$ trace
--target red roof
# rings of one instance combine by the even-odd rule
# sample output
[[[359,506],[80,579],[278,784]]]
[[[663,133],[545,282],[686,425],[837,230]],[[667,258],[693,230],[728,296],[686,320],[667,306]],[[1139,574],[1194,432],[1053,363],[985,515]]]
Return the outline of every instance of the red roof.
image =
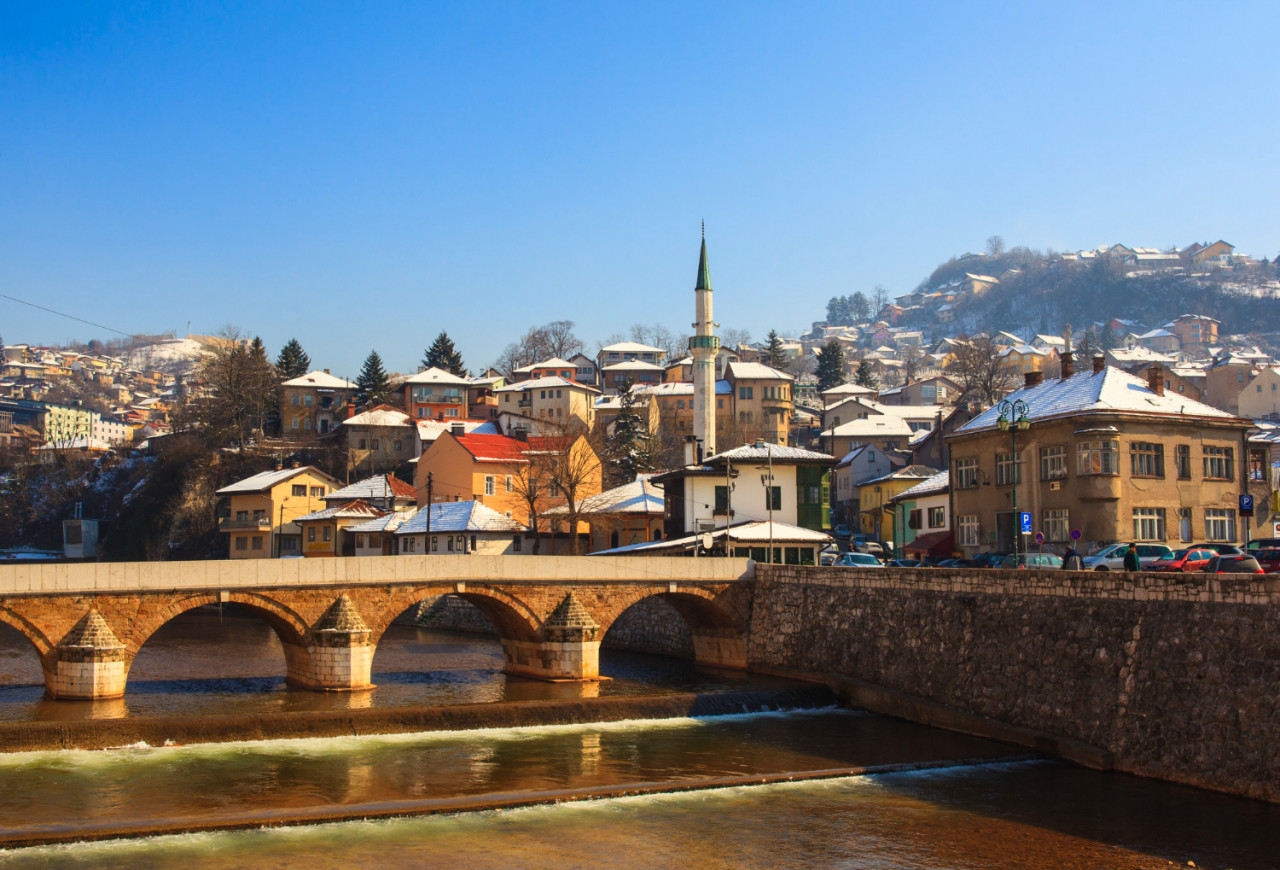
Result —
[[[527,462],[523,455],[528,446],[525,442],[503,435],[472,435],[453,436],[463,448],[469,452],[477,462]]]
[[[393,497],[416,499],[416,489],[410,484],[403,481],[391,474],[387,474],[385,477],[390,487]]]

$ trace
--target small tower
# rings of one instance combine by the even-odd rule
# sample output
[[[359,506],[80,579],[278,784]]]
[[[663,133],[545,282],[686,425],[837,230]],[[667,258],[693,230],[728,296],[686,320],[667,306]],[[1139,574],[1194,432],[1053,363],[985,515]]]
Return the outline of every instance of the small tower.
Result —
[[[713,334],[715,326],[712,310],[712,293],[705,240],[705,222],[695,291],[696,305],[695,333],[689,340],[690,353],[693,359],[692,376],[694,387],[694,435],[702,451],[698,458],[715,455],[715,361],[720,345],[719,338]]]

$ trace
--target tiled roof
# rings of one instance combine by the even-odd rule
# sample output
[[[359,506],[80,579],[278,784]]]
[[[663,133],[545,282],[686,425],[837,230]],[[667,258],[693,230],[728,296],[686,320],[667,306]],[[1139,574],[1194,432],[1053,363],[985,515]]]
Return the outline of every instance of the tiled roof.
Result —
[[[527,443],[507,436],[494,434],[469,434],[455,437],[459,444],[479,462],[509,462],[521,463],[528,462],[523,455],[528,448]]]
[[[360,533],[394,532],[417,513],[417,509],[402,511],[394,511],[359,524],[348,527],[347,532]]]
[[[937,469],[918,464],[908,466],[870,480],[857,484],[861,486],[892,480],[913,479],[927,480],[938,473]]]
[[[949,471],[944,470],[911,487],[894,497],[894,501],[903,500],[946,492],[949,486]]]
[[[844,423],[821,433],[822,437],[881,438],[890,437],[912,437],[913,431],[902,418],[888,415],[880,415]]]
[[[635,481],[587,498],[582,501],[579,511],[584,514],[662,514],[664,509],[663,488],[649,479],[649,475],[640,475]],[[543,515],[562,514],[567,513],[567,507],[562,505],[545,511]]]
[[[374,507],[363,501],[356,499],[296,518],[294,522],[316,521],[330,519],[366,519],[381,516],[386,512]]]
[[[761,363],[752,363],[736,361],[728,362],[728,373],[734,379],[765,379],[794,381],[794,376],[770,367]]]
[[[356,384],[323,371],[317,370],[296,378],[283,382],[283,386],[296,387],[309,387],[333,389],[349,389],[353,390],[357,388]]]
[[[477,501],[468,501],[435,503],[418,511],[414,516],[402,524],[395,533],[399,535],[426,533],[429,515],[431,531],[444,533],[477,531],[496,532],[516,532],[526,530],[524,525],[505,516]]]
[[[311,472],[323,478],[331,480],[328,476],[311,466],[283,469],[271,471],[264,471],[215,491],[217,495],[228,495],[242,493],[249,493],[265,491],[277,485],[305,472]]]
[[[1031,422],[1084,413],[1117,412],[1163,415],[1179,418],[1187,417],[1227,421],[1237,419],[1225,412],[1172,392],[1159,397],[1151,391],[1146,380],[1129,374],[1120,369],[1108,366],[1098,375],[1089,371],[1078,373],[1067,379],[1050,379],[1035,386],[1018,390],[1006,397],[1010,401],[1021,400],[1027,404]],[[993,406],[958,429],[956,433],[969,433],[996,428],[999,415],[998,406]]]
[[[414,487],[390,474],[372,476],[325,495],[324,500],[341,502],[357,499],[386,498],[390,497],[416,499],[416,491]]]

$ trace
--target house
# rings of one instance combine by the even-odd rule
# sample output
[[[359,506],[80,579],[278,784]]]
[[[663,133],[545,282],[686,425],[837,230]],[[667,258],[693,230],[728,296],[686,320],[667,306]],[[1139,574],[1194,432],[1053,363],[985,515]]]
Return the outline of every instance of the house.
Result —
[[[1201,268],[1217,267],[1222,268],[1229,268],[1232,264],[1232,257],[1234,253],[1234,246],[1222,240],[1204,245],[1194,245],[1186,250],[1191,252],[1185,256],[1188,256],[1192,265]]]
[[[627,341],[612,344],[602,347],[597,356],[597,369],[602,372],[607,366],[628,361],[640,361],[656,365],[660,365],[667,354],[666,350],[636,342]]]
[[[467,417],[471,419],[490,420],[496,417],[499,412],[499,405],[495,390],[505,385],[505,379],[499,374],[486,375],[471,378],[468,383],[467,392]]]
[[[891,543],[898,539],[895,513],[890,509],[893,498],[936,474],[939,470],[921,465],[910,465],[858,484],[859,523],[860,531],[875,540]]]
[[[728,362],[726,379],[732,391],[731,424],[736,423],[740,437],[750,441],[760,438],[778,444],[787,444],[790,437],[790,423],[794,408],[792,385],[795,379],[792,375],[759,363]]]
[[[1137,343],[1144,348],[1163,354],[1174,354],[1181,350],[1181,344],[1177,335],[1165,328],[1156,328],[1143,333],[1137,336]]]
[[[666,377],[666,371],[663,366],[640,360],[626,360],[602,366],[599,370],[602,388],[605,392],[616,392],[625,381],[635,385],[650,385],[663,382]]]
[[[576,363],[557,357],[553,357],[544,361],[513,369],[513,382],[549,377],[558,377],[567,380],[577,380],[578,367]],[[594,381],[585,382],[588,385],[594,385]]]
[[[819,551],[830,545],[832,538],[826,533],[779,522],[758,521],[745,523],[702,533],[644,543],[640,543],[592,553],[593,556],[635,555],[652,556],[696,556],[700,553],[713,556],[729,555],[739,558],[748,558],[760,563],[769,562],[793,565],[817,565]]]
[[[868,443],[856,446],[841,458],[832,472],[832,515],[835,522],[844,524],[852,528],[858,525],[858,486],[862,483],[889,473],[896,467],[890,455]]]
[[[416,491],[412,485],[390,474],[379,474],[364,479],[336,490],[324,496],[325,503],[330,506],[358,500],[385,511],[394,511],[401,512],[416,508],[417,500]]]
[[[347,467],[350,472],[374,474],[396,470],[419,454],[419,441],[414,421],[404,412],[387,404],[381,404],[341,421],[341,430],[347,450]]]
[[[429,367],[406,379],[404,383],[404,410],[413,419],[424,419],[448,420],[468,416],[468,394],[473,381],[436,367]]]
[[[900,387],[882,391],[878,395],[878,401],[885,406],[897,406],[946,405],[958,398],[960,391],[959,385],[949,378],[939,375],[910,382]]]
[[[955,551],[954,536],[950,528],[949,471],[943,470],[890,498],[888,509],[893,515],[896,537],[893,542],[894,552],[901,553],[907,558],[925,559],[947,557]]]
[[[350,528],[384,516],[387,512],[358,499],[337,504],[296,518],[295,523],[302,531],[301,554],[308,558],[346,556],[355,556],[355,536],[349,532]]]
[[[1248,383],[1254,379],[1261,366],[1257,358],[1249,355],[1225,352],[1215,358],[1206,371],[1205,401],[1212,406],[1234,415],[1239,413],[1239,398]]]
[[[1246,483],[1249,421],[1166,390],[1162,370],[1152,366],[1144,380],[1096,360],[1091,371],[1075,373],[1069,365],[1061,378],[1038,381],[1034,378],[1007,399],[1027,405],[1026,428],[1002,428],[999,408],[990,408],[949,435],[956,544],[967,556],[988,549],[1012,550],[1016,523],[1013,508],[1015,481],[1018,510],[1030,514],[1032,531],[1043,533],[1046,547],[1061,552],[1079,532],[1077,548],[1086,553],[1114,541],[1148,541],[1176,546],[1185,541],[1239,541],[1247,530],[1237,530],[1237,495],[1258,488]],[[1259,490],[1257,523],[1267,518],[1266,493]]]
[[[576,421],[589,429],[594,424],[594,401],[600,390],[558,376],[538,378],[509,384],[495,390],[499,413],[510,411],[535,419],[563,426],[571,425]]]
[[[525,542],[526,528],[520,523],[475,500],[436,503],[424,507],[394,530],[400,554],[462,555],[517,555],[528,552]]]
[[[571,379],[588,386],[599,387],[599,370],[594,360],[579,351],[567,360],[575,366],[575,374]]]
[[[1196,355],[1204,354],[1209,348],[1218,346],[1218,331],[1221,324],[1218,320],[1203,315],[1185,314],[1163,326],[1177,337],[1181,349]]]
[[[961,284],[961,288],[962,292],[980,296],[992,287],[999,283],[997,278],[978,274],[966,273]]]
[[[280,416],[283,438],[296,439],[329,434],[341,420],[338,411],[347,405],[357,390],[356,383],[331,375],[327,369],[314,371],[282,383]]]
[[[1273,419],[1280,417],[1280,369],[1270,366],[1261,369],[1244,387],[1237,397],[1237,413],[1243,418],[1257,420],[1266,418]]]
[[[357,557],[397,555],[399,551],[395,533],[404,523],[419,512],[416,507],[409,510],[391,511],[361,523],[347,527],[345,531],[353,541],[353,555]]]
[[[340,486],[338,481],[316,468],[307,466],[262,472],[217,490],[216,495],[229,499],[229,513],[219,520],[219,532],[229,535],[229,559],[266,558],[301,555],[301,529],[294,521],[325,506],[324,497]]]
[[[821,392],[823,407],[826,408],[842,402],[851,397],[865,396],[875,398],[877,391],[871,388],[850,383],[840,385]]]
[[[651,475],[638,475],[636,480],[593,496],[583,501],[579,514],[590,526],[590,552],[662,540],[664,535],[664,499],[662,486],[654,482]],[[546,511],[548,517],[562,516],[567,512],[565,507],[561,506]]]

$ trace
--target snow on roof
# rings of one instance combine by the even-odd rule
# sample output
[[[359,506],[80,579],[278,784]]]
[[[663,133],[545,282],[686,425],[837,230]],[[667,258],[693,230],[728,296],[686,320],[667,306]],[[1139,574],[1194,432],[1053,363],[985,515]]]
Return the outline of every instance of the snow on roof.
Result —
[[[1161,337],[1168,337],[1173,336],[1173,333],[1166,329],[1162,328],[1156,328],[1138,336],[1139,339],[1147,339]]]
[[[625,370],[654,371],[665,371],[665,367],[649,362],[638,360],[626,360],[601,367],[601,371],[605,372]]]
[[[893,497],[893,501],[898,501],[946,492],[949,487],[949,471],[943,470]]]
[[[639,475],[636,480],[618,487],[584,499],[579,509],[582,514],[662,514],[664,510],[663,486],[650,481],[650,475]],[[567,514],[567,506],[561,505],[544,511],[544,515]]]
[[[718,460],[726,460],[734,462],[752,461],[765,462],[769,461],[785,463],[792,462],[824,462],[834,464],[835,457],[827,454],[795,447],[766,442],[760,445],[754,444],[745,444],[739,447],[719,453],[704,460],[704,464],[709,464]]]
[[[543,361],[529,366],[530,369],[547,368],[577,368],[576,364],[558,357],[553,357]]]
[[[356,389],[357,385],[353,382],[332,375],[324,371],[316,370],[299,377],[283,382],[282,386],[295,387],[306,387],[336,389]]]
[[[407,427],[412,425],[412,418],[402,411],[386,404],[382,404],[339,422],[343,426],[370,426],[391,427],[398,426]]]
[[[771,540],[776,544],[796,543],[819,544],[830,542],[832,538],[825,533],[780,522],[758,521],[734,526],[727,530],[730,541],[766,543]],[[708,534],[714,539],[723,539],[727,531],[722,528],[715,531],[678,538],[639,543],[595,552],[589,555],[615,555],[655,553],[671,550],[689,550]]]
[[[459,444],[479,462],[526,463],[525,452],[528,448],[528,443],[508,436],[495,434],[469,434],[455,437]]]
[[[1106,353],[1114,360],[1118,362],[1174,362],[1175,357],[1160,353],[1145,347],[1139,346],[1132,348],[1114,348]]]
[[[414,487],[390,474],[372,476],[330,493],[324,497],[325,502],[361,499],[386,498],[390,497],[416,499],[416,491]]]
[[[866,485],[892,480],[915,479],[926,480],[938,474],[938,469],[918,464],[914,464],[896,470],[876,478],[858,484],[859,487]]]
[[[308,472],[312,473],[327,480],[332,480],[326,474],[311,466],[283,469],[261,472],[217,490],[215,494],[224,495],[259,492],[269,489],[298,475]]]
[[[451,418],[446,420],[422,419],[415,421],[419,438],[424,442],[432,442],[442,434],[451,431],[453,425],[458,424],[462,425],[466,434],[485,434],[498,435],[502,434],[496,424],[490,421],[484,421]]]
[[[676,381],[638,387],[632,391],[640,395],[649,395],[658,397],[692,395],[694,391],[694,383],[688,382]]]
[[[383,516],[386,512],[358,499],[356,499],[296,518],[293,522],[317,521],[331,519],[368,519]]]
[[[886,414],[841,424],[822,433],[821,437],[881,438],[892,437],[911,438],[914,432],[902,418],[887,415]]]
[[[518,532],[526,530],[524,525],[507,517],[477,501],[469,501],[435,503],[421,509],[411,518],[405,521],[396,531],[396,535],[422,534],[427,531],[428,519],[432,533],[481,532]]]
[[[1106,366],[1100,374],[1080,372],[1067,379],[1050,379],[1035,386],[1018,390],[1006,397],[1010,401],[1021,400],[1027,404],[1031,422],[1082,413],[1124,412],[1203,418],[1228,421],[1237,419],[1232,415],[1174,392],[1159,396],[1151,391],[1146,380],[1129,374],[1118,368]],[[993,406],[958,429],[957,433],[969,433],[995,428],[999,415],[998,406]]]
[[[526,380],[496,388],[494,392],[521,392],[534,389],[561,388],[570,388],[595,392],[599,392],[595,388],[557,376],[551,376]]]
[[[850,383],[841,385],[822,391],[821,395],[825,396],[842,395],[849,395],[853,396],[860,395],[873,394],[877,391],[868,387]]]
[[[753,363],[737,361],[728,362],[728,373],[734,379],[762,379],[785,380],[794,381],[794,376],[770,367],[761,363]]]
[[[622,342],[602,347],[600,353],[647,353],[667,354],[664,349],[651,346],[636,342]]]
[[[466,386],[473,383],[466,378],[458,376],[437,367],[430,367],[406,379],[403,383],[412,385],[427,384],[444,384],[458,386]]]
[[[417,513],[417,509],[411,510],[390,512],[385,515],[348,527],[346,531],[354,533],[365,533],[394,532]]]

